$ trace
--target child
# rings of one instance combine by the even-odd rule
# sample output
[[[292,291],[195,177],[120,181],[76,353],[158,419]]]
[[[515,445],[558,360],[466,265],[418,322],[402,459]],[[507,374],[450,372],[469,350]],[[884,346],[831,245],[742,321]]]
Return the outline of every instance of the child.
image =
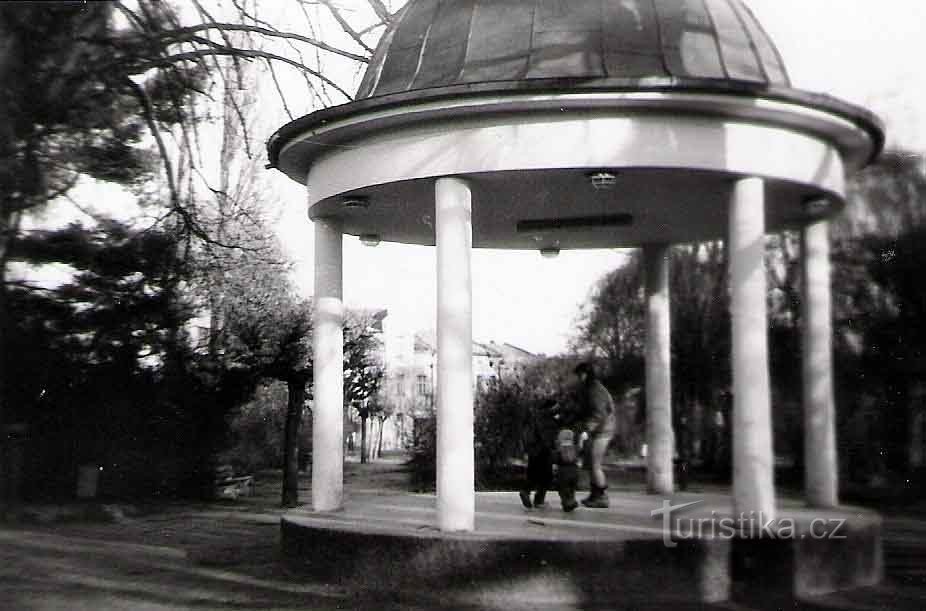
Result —
[[[527,470],[526,479],[519,493],[520,498],[525,508],[544,507],[546,493],[552,487],[553,481],[554,444],[558,426],[556,420],[556,401],[547,400],[530,408],[527,420],[524,425],[524,448],[527,454]]]
[[[556,454],[555,459],[557,466],[557,485],[562,507],[565,512],[571,512],[579,506],[575,495],[579,477],[579,469],[578,460],[580,449],[580,442],[574,430],[564,427],[559,430],[556,439]]]

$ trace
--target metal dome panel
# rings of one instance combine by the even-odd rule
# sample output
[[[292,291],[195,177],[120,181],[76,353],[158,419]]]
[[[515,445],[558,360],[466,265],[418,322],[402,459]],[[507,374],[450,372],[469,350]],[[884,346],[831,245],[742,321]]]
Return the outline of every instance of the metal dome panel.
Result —
[[[384,36],[359,88],[357,99],[466,84],[543,79],[589,79],[593,80],[657,78],[702,79],[751,83],[756,86],[790,86],[786,71],[773,44],[742,0],[411,0]]]

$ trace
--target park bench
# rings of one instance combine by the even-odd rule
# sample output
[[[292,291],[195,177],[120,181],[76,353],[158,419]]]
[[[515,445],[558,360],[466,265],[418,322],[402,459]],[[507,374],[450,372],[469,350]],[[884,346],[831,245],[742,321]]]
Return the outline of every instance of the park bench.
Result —
[[[213,490],[214,497],[218,499],[236,499],[243,496],[247,497],[253,494],[254,479],[252,475],[236,476],[232,465],[220,465],[215,470],[215,474]]]

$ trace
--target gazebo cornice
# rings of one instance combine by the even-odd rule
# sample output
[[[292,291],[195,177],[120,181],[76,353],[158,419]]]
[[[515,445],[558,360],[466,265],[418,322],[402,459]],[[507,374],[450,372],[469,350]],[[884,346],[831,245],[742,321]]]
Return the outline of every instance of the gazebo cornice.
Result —
[[[867,109],[828,95],[779,86],[760,86],[748,81],[662,77],[648,77],[636,79],[616,78],[585,79],[565,78],[521,80],[446,86],[367,98],[313,112],[283,126],[272,135],[267,143],[269,166],[279,169],[298,182],[305,183],[306,171],[316,155],[298,156],[298,165],[286,159],[287,149],[294,143],[315,139],[320,147],[331,146],[379,129],[436,119],[464,111],[468,115],[545,110],[552,105],[571,110],[609,109],[617,112],[664,111],[754,120],[788,128],[803,130],[830,140],[843,151],[851,168],[861,167],[873,161],[885,147],[884,123]]]

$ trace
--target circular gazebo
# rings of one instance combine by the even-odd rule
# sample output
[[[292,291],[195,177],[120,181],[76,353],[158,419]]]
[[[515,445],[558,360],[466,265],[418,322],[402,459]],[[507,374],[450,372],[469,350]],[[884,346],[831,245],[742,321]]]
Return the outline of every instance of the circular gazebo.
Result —
[[[734,507],[775,518],[763,238],[766,232],[794,227],[802,236],[806,497],[812,506],[831,507],[838,504],[831,354],[830,276],[827,221],[844,203],[846,177],[871,161],[883,146],[883,127],[868,111],[833,98],[793,89],[777,49],[742,0],[411,0],[382,38],[354,102],[309,114],[282,127],[268,143],[270,164],[308,188],[308,209],[315,228],[315,295],[316,303],[312,501],[316,512],[343,506],[342,392],[342,235],[437,247],[438,421],[437,522],[442,531],[474,530],[472,345],[470,252],[472,247],[533,249],[550,254],[564,249],[643,247],[645,260],[647,313],[646,386],[649,491],[662,494],[673,491],[668,255],[672,243],[723,238],[728,248],[732,327]]]

